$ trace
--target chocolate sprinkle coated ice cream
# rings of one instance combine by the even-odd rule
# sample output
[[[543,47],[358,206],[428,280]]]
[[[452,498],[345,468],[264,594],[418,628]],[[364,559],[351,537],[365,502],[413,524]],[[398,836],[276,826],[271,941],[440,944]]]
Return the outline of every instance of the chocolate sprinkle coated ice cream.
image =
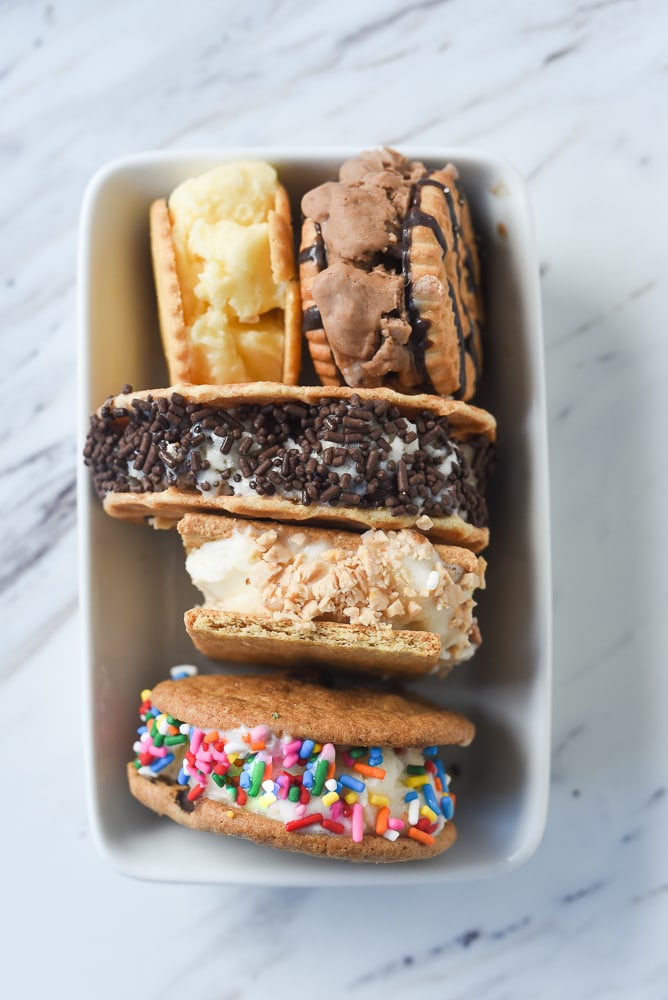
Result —
[[[314,504],[372,509],[387,508],[394,517],[425,514],[436,518],[455,513],[474,526],[486,525],[485,482],[492,445],[480,434],[463,441],[452,438],[447,418],[425,410],[406,416],[385,398],[322,397],[313,402],[284,399],[266,403],[241,403],[226,408],[189,402],[177,391],[170,395],[135,398],[126,406],[110,401],[92,416],[84,457],[93,474],[94,485],[101,499],[110,492],[157,493],[171,486],[209,496],[277,496],[307,507]]]

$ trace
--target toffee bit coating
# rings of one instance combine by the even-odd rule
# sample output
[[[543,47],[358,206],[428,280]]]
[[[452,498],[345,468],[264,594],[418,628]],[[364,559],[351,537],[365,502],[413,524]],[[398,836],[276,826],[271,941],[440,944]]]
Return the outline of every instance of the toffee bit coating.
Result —
[[[95,488],[101,499],[109,492],[157,492],[172,486],[209,495],[242,495],[279,496],[304,505],[354,506],[363,509],[387,508],[394,517],[421,513],[437,517],[455,514],[479,528],[487,524],[487,509],[484,496],[492,446],[481,434],[462,442],[450,436],[447,418],[424,410],[410,419],[385,400],[363,399],[353,394],[347,399],[322,397],[316,402],[243,403],[227,408],[190,404],[176,391],[169,397],[134,399],[129,407],[118,407],[111,398],[92,419],[83,458],[91,469]]]

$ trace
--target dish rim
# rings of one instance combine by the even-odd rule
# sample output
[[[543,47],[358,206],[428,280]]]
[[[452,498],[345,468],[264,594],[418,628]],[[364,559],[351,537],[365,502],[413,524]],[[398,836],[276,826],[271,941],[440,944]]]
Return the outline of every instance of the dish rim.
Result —
[[[507,857],[458,869],[455,860],[437,871],[432,864],[370,866],[333,864],[329,859],[316,859],[321,867],[317,874],[311,865],[304,865],[302,878],[282,870],[278,851],[271,879],[264,868],[256,879],[251,871],[229,871],[226,876],[194,878],[167,871],[146,873],[109,837],[102,824],[98,804],[101,793],[92,754],[85,754],[85,777],[89,822],[93,840],[100,853],[119,871],[129,876],[164,882],[290,886],[409,884],[483,878],[510,872],[529,860],[542,840],[548,811],[551,720],[552,642],[550,528],[547,417],[543,336],[537,262],[527,187],[519,172],[504,159],[476,149],[429,145],[401,146],[400,151],[411,158],[454,162],[464,168],[474,166],[497,172],[511,182],[515,216],[522,216],[524,249],[530,249],[526,260],[519,261],[524,309],[531,318],[531,336],[525,339],[534,405],[530,430],[532,466],[530,481],[534,494],[531,506],[533,550],[541,552],[540,566],[534,568],[540,591],[536,603],[541,613],[542,663],[533,681],[536,686],[534,712],[542,717],[541,738],[532,741],[532,828],[519,849]],[[90,413],[102,400],[90,404],[91,340],[88,319],[93,293],[89,262],[96,206],[108,183],[124,172],[167,166],[185,170],[187,164],[252,159],[291,164],[297,168],[346,159],[359,154],[359,148],[332,146],[313,148],[277,146],[142,151],[110,160],[93,174],[86,187],[81,208],[77,256],[77,389],[77,444],[79,457],[83,448]],[[79,459],[77,470],[78,538],[85,743],[91,747],[94,727],[93,695],[94,653],[89,569],[92,501],[88,471]]]

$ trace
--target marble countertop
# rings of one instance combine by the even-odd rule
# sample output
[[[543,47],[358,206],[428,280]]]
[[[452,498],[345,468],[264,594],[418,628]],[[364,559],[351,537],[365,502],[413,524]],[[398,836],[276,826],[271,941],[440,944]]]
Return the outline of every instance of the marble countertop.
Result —
[[[0,5],[2,216],[3,397],[8,428],[0,442],[2,636],[0,702],[11,739],[0,838],[3,850],[0,985],[5,996],[156,997],[173,987],[227,1000],[306,990],[305,971],[327,979],[321,995],[502,998],[662,998],[668,996],[665,932],[668,922],[667,674],[668,580],[663,561],[668,536],[661,512],[668,486],[661,422],[666,418],[668,273],[664,225],[668,215],[667,8],[657,0],[551,0],[538,4],[440,0],[239,4],[206,2],[9,3]],[[78,215],[86,181],[106,161],[137,150],[228,146],[377,144],[473,145],[510,160],[529,181],[541,265],[548,387],[554,580],[554,697],[551,793],[547,830],[538,851],[523,867],[498,879],[423,888],[345,890],[178,886],[134,882],[109,869],[91,843],[80,771],[83,739],[75,528],[76,254]]]

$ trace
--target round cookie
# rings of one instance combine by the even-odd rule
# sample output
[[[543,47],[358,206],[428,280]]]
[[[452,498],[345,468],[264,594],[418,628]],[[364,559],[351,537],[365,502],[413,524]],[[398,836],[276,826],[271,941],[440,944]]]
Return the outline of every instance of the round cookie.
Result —
[[[353,746],[394,746],[469,745],[476,733],[473,724],[461,714],[445,710],[430,700],[414,694],[403,694],[361,687],[331,688],[277,674],[266,675],[197,674],[178,680],[162,681],[153,688],[151,700],[159,710],[205,730],[221,730],[268,725],[277,732],[325,743],[345,744]]]

